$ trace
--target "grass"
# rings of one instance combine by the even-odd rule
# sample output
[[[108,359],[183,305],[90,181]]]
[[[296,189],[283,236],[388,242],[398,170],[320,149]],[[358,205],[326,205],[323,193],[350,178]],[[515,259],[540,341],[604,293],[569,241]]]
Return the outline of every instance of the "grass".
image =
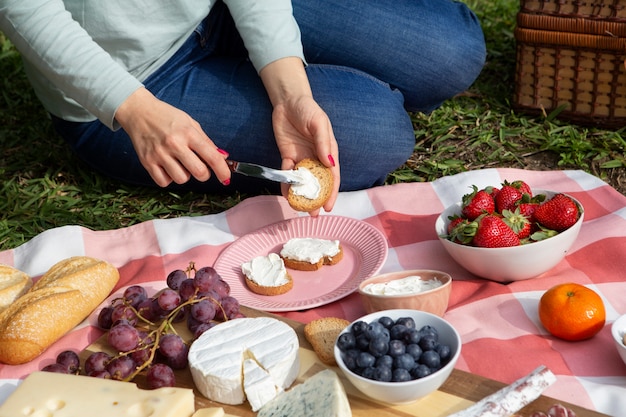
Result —
[[[519,2],[515,0],[482,1],[466,0],[481,19],[488,47],[488,61],[481,76],[467,93],[450,100],[432,114],[413,114],[416,139],[415,153],[409,161],[389,176],[388,183],[426,181],[468,170],[502,166],[532,169],[583,169],[606,181],[626,195],[626,142],[623,129],[613,131],[580,127],[558,121],[553,115],[531,117],[514,113],[510,105],[514,85],[515,47],[513,32]],[[16,247],[45,230],[69,224],[77,224],[97,230],[120,228],[152,219],[201,215],[219,212],[233,206],[246,197],[241,195],[221,196],[193,193],[178,194],[158,189],[139,188],[117,183],[95,173],[77,159],[54,132],[47,116],[32,92],[22,71],[20,57],[11,44],[0,33],[0,92],[0,140],[3,150],[0,162],[0,251]]]

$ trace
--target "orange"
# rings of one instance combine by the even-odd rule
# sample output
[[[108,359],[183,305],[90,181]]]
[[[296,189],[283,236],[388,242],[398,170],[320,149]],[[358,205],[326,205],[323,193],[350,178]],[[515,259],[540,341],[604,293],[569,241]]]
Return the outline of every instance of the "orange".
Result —
[[[547,331],[558,338],[570,341],[576,341],[590,338],[596,334],[604,327],[606,314],[604,304],[600,296],[594,291],[582,285],[574,283],[564,283],[552,287],[543,294],[539,302],[538,312],[540,321]]]

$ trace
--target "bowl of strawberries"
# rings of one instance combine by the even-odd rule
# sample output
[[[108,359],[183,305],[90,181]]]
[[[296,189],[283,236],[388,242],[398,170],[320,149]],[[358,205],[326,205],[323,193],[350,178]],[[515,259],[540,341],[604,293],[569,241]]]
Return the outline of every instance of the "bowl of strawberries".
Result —
[[[534,278],[554,268],[566,255],[576,240],[583,222],[584,212],[582,204],[570,195],[550,190],[533,190],[522,180],[509,181],[505,180],[501,185],[480,188],[475,186],[456,203],[444,210],[436,221],[435,228],[440,241],[451,257],[466,270],[477,276],[499,282],[509,282]]]

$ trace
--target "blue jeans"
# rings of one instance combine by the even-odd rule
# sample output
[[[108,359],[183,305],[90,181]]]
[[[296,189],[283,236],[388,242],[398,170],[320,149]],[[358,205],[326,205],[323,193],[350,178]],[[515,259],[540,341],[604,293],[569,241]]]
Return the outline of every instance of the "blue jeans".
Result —
[[[469,87],[481,71],[486,55],[483,34],[475,15],[463,4],[452,0],[293,0],[294,15],[301,29],[303,46],[308,65],[306,69],[315,99],[330,117],[339,146],[342,180],[340,191],[357,190],[383,184],[388,174],[406,161],[412,153],[415,143],[413,127],[407,111],[430,112],[444,101]],[[161,68],[144,81],[146,88],[159,98],[185,111],[198,121],[217,146],[229,152],[231,159],[279,167],[281,163],[271,124],[272,107],[258,75],[247,58],[246,52],[225,6],[219,1],[208,17],[180,50]],[[128,135],[121,129],[114,132],[98,121],[83,123],[69,122],[52,117],[55,127],[80,157],[96,170],[121,181],[141,185],[155,185],[139,161]],[[193,180],[183,185],[171,185],[171,189],[183,189],[213,193],[228,191],[259,192],[263,189],[278,193],[277,185],[234,174],[230,185],[225,187],[213,178],[203,184]]]

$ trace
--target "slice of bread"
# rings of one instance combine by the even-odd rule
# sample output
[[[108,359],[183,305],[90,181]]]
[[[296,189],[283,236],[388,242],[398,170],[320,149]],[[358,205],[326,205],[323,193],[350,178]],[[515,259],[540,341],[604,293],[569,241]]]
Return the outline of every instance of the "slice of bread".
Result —
[[[319,359],[325,364],[331,366],[335,366],[336,362],[334,356],[334,346],[337,338],[341,332],[351,323],[347,320],[335,317],[328,317],[324,318],[316,319],[304,325],[304,332],[306,340],[310,343]]]
[[[6,308],[31,288],[33,283],[31,277],[25,273],[8,265],[0,264],[0,312]]]
[[[290,206],[295,210],[303,212],[311,212],[322,207],[330,197],[333,189],[333,177],[331,169],[324,165],[318,160],[307,158],[297,163],[294,169],[304,168],[308,169],[319,182],[320,187],[320,191],[317,198],[311,199],[301,195],[294,193],[294,185],[290,186],[288,191],[287,200]]]
[[[251,291],[259,295],[272,296],[283,294],[289,291],[293,288],[293,279],[286,270],[283,260],[276,253],[271,253],[266,256],[259,256],[241,266],[246,284]]]
[[[335,255],[331,257],[327,256],[321,257],[317,263],[313,263],[306,261],[298,260],[283,256],[282,258],[286,267],[290,269],[298,270],[303,271],[315,271],[319,269],[325,265],[334,265],[341,261],[343,257],[343,250],[341,246],[339,246],[339,252]]]

